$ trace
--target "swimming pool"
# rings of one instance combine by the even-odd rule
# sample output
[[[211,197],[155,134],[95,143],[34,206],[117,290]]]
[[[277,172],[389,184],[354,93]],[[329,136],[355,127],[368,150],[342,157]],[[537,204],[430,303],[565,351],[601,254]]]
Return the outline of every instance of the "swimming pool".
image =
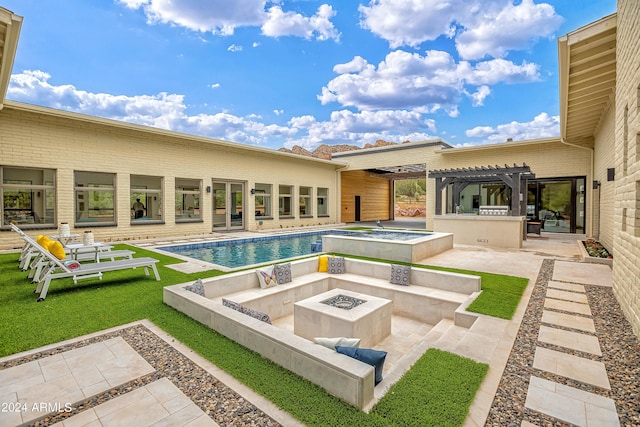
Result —
[[[158,248],[165,251],[230,268],[234,268],[263,263],[311,254],[311,244],[330,232],[314,233],[303,233],[235,240],[210,242],[184,245],[169,246]]]
[[[236,268],[312,254],[312,244],[324,236],[349,236],[361,238],[400,241],[405,241],[422,238],[431,234],[427,233],[375,230],[370,232],[341,230],[330,230],[322,232],[316,232],[300,233],[244,239],[169,246],[157,248],[184,257],[192,258],[228,268]]]

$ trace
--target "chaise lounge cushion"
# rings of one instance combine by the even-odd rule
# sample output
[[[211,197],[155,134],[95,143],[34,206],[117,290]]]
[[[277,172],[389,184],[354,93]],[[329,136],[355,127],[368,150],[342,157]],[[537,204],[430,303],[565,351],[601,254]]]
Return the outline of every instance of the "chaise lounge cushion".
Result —
[[[205,295],[204,287],[201,279],[197,279],[193,284],[185,286],[184,289],[195,293],[199,295],[204,297]]]
[[[336,346],[351,347],[355,347],[355,348],[359,347],[361,339],[357,338],[348,338],[344,337],[330,338],[316,337],[318,338],[314,338],[314,343],[318,344],[331,349],[335,350]]]
[[[336,346],[335,348],[337,352],[348,356],[374,367],[375,371],[375,379],[374,384],[376,385],[380,383],[383,378],[382,373],[387,352],[370,349],[356,348],[341,346]]]
[[[328,261],[328,272],[331,274],[343,274],[346,272],[345,267],[345,261],[344,257],[330,257]]]
[[[270,267],[256,269],[256,273],[258,277],[260,284],[261,289],[272,287],[277,285],[277,280],[276,275],[274,270],[274,266],[268,266]]]
[[[277,264],[274,266],[274,270],[278,284],[283,284],[288,283],[292,281],[291,266],[290,262],[285,264]]]
[[[267,323],[270,324],[272,323],[268,314],[261,312],[257,310],[251,309],[240,304],[223,298],[222,300],[222,304],[227,307],[244,314]]]
[[[409,266],[391,264],[391,270],[390,283],[398,285],[409,286],[410,282],[411,267]]]

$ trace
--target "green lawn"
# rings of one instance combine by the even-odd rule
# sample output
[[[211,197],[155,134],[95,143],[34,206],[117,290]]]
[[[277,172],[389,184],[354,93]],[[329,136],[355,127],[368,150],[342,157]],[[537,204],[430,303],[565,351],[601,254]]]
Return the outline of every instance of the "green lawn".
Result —
[[[441,351],[429,350],[377,405],[370,414],[366,414],[330,395],[317,386],[297,376],[226,338],[162,303],[162,287],[222,274],[218,271],[185,275],[164,266],[181,261],[166,256],[125,245],[117,245],[116,249],[132,249],[139,256],[150,256],[160,260],[159,271],[162,279],[159,283],[151,276],[145,277],[142,269],[106,273],[102,281],[95,279],[82,280],[75,286],[71,279],[54,281],[44,302],[36,303],[37,296],[25,273],[18,270],[17,254],[0,254],[0,356],[8,355],[146,318],[307,425],[383,426],[420,425],[459,426],[463,423],[476,391],[486,372],[487,366]],[[500,312],[513,312],[520,298],[514,298],[510,283],[515,280],[507,276],[487,275],[483,277],[483,288],[495,292],[491,298],[499,300]],[[492,304],[480,304],[481,311]]]

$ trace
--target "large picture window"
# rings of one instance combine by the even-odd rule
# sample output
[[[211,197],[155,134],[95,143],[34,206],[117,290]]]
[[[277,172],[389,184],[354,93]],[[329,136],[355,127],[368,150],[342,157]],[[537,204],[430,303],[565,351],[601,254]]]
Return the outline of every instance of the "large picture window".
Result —
[[[2,226],[6,227],[12,222],[23,227],[49,225],[54,226],[56,221],[55,212],[56,201],[55,196],[55,171],[51,169],[39,169],[4,167],[0,167],[0,172],[2,176],[0,188],[2,195]]]
[[[317,216],[328,216],[328,188],[317,188]]]
[[[76,226],[103,224],[116,225],[115,206],[115,174],[77,171],[74,173],[75,187],[75,220]]]
[[[312,187],[299,187],[299,213],[300,217],[313,217],[311,202],[312,192]]]
[[[256,217],[272,217],[271,196],[271,192],[272,186],[269,184],[265,184],[255,183],[255,213]]]
[[[162,177],[132,175],[130,179],[130,189],[131,223],[136,224],[155,223],[163,221],[163,205],[162,196],[163,192],[162,187],[163,181]]]
[[[201,193],[201,181],[199,180],[176,178],[175,191],[175,214],[176,222],[186,222],[196,220],[201,220],[202,216],[200,207]]]
[[[279,185],[279,217],[292,217],[293,215],[292,205],[293,187],[285,185]]]

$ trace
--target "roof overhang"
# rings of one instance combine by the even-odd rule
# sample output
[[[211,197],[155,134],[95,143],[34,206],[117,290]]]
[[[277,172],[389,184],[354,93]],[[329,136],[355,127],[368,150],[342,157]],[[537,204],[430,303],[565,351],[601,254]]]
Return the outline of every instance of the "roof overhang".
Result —
[[[612,14],[566,35],[558,38],[560,105],[560,130],[562,138],[572,144],[592,148],[595,135],[608,108],[613,104],[615,97],[616,71],[616,47],[617,15]]]
[[[4,102],[8,87],[15,57],[23,18],[6,9],[0,7],[0,109],[3,108]]]

